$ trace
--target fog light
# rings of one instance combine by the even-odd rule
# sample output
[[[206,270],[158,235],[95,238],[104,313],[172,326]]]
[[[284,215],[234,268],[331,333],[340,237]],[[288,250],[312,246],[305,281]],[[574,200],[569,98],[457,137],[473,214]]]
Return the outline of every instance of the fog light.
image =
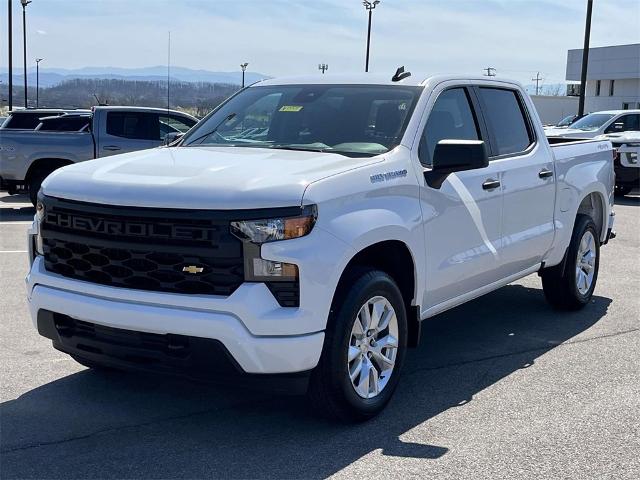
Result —
[[[267,260],[260,258],[253,258],[253,274],[254,278],[264,277],[273,280],[280,279],[284,281],[292,281],[297,279],[298,275],[298,270],[296,265],[287,263]]]

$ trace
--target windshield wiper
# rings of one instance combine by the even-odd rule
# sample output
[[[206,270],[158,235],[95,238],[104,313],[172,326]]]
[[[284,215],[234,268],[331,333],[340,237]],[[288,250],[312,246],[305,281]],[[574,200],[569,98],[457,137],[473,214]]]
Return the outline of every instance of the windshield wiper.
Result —
[[[265,148],[270,148],[288,150],[304,151],[315,152],[326,152],[331,151],[331,147],[309,147],[305,146],[289,145],[271,144]]]
[[[226,123],[232,119],[236,116],[235,112],[228,115],[211,130],[191,141],[186,145],[190,145],[215,133],[222,125]]]

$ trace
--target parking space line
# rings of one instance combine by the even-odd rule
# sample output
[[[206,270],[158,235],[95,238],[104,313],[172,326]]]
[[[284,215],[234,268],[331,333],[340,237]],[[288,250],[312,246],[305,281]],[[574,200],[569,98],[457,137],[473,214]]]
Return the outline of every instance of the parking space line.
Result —
[[[27,225],[33,223],[30,219],[29,221],[12,221],[6,222],[0,221],[0,225]]]
[[[29,251],[25,250],[9,250],[5,251],[0,251],[0,253],[26,253]]]

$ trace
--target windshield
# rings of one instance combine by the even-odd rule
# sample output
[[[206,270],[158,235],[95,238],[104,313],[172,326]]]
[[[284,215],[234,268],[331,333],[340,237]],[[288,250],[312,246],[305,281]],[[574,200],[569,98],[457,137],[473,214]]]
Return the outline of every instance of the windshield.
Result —
[[[564,127],[568,126],[573,122],[576,117],[575,115],[569,115],[556,124],[557,127]]]
[[[286,85],[251,87],[239,93],[197,125],[184,139],[182,146],[206,145],[293,149],[338,153],[348,156],[370,156],[387,152],[399,144],[422,87],[358,85]]]
[[[571,128],[583,130],[595,130],[601,127],[609,120],[615,115],[611,114],[601,114],[593,113],[595,114],[590,114],[576,121],[575,123],[571,124]]]

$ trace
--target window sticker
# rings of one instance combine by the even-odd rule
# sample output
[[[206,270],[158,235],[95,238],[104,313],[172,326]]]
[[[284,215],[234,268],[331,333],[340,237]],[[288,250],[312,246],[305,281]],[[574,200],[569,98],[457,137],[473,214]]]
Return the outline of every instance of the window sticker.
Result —
[[[278,110],[281,112],[298,112],[302,110],[304,106],[298,105],[284,105]]]

